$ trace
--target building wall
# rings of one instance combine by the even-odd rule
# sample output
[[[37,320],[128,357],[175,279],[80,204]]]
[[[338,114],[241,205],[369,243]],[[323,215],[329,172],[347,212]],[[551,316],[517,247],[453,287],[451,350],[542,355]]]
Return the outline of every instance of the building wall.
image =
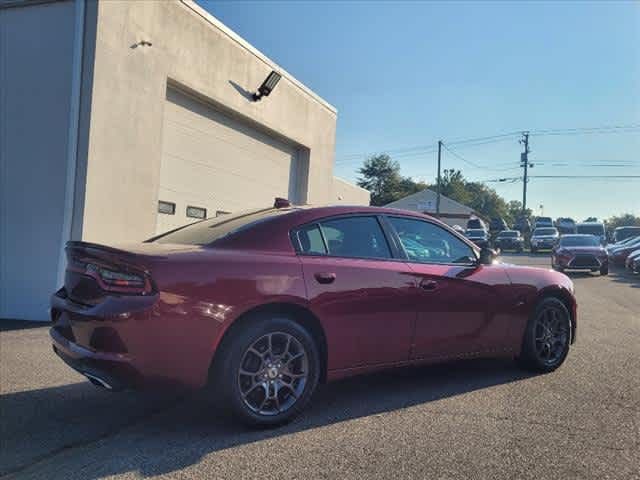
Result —
[[[331,204],[360,205],[370,205],[370,192],[367,190],[344,180],[338,177],[333,177],[333,182],[332,195],[329,202]]]
[[[427,214],[432,216],[436,216],[437,204],[437,193],[428,189],[421,191],[385,205],[386,207],[403,209]],[[439,220],[450,226],[459,225],[465,229],[467,222],[474,213],[472,209],[445,196],[441,196]]]
[[[68,160],[71,148],[69,134],[71,118],[75,5],[71,0],[53,3],[25,4],[14,3],[12,8],[0,8],[0,318],[13,318],[46,320],[48,316],[48,300],[57,283],[64,233],[65,201]]]
[[[111,243],[140,240],[155,233],[160,173],[163,115],[168,82],[189,91],[203,100],[240,119],[252,122],[300,146],[308,157],[308,178],[306,202],[316,204],[329,203],[332,196],[336,114],[335,110],[193,3],[189,1],[135,2],[124,0],[111,0],[98,2],[98,22],[96,38],[91,112],[82,236],[84,240]],[[283,77],[271,95],[259,102],[250,101],[250,93],[256,89],[272,69],[281,72]],[[262,166],[257,165],[255,175],[260,178]],[[141,40],[150,42],[151,46],[138,45]]]

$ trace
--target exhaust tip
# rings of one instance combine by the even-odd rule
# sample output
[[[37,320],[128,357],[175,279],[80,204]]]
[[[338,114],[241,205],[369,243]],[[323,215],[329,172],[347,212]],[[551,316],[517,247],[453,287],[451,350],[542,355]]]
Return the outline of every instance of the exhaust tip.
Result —
[[[104,388],[108,390],[113,390],[113,386],[110,384],[105,380],[95,375],[85,372],[83,372],[83,375],[93,384],[100,387]]]

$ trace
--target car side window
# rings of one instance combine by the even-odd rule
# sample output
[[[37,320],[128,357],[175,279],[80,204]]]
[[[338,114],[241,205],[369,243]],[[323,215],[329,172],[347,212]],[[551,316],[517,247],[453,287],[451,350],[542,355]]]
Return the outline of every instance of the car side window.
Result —
[[[452,234],[444,229],[432,223],[420,220],[401,217],[388,217],[389,223],[393,226],[410,261],[423,263],[464,264],[474,262],[476,257],[472,248]]]
[[[384,259],[391,258],[391,252],[383,232],[375,216],[351,216],[320,221],[320,226],[328,247],[328,255],[333,256],[357,258],[375,258]]]
[[[296,233],[299,246],[301,252],[310,255],[326,255],[327,253],[320,229],[317,224],[301,227]]]

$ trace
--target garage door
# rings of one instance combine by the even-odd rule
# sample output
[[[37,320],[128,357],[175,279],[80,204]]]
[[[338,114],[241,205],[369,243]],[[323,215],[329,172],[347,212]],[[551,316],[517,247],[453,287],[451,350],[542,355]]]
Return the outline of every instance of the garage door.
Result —
[[[210,217],[222,212],[235,212],[250,208],[264,207],[273,204],[274,196],[285,197],[299,203],[300,170],[295,146],[217,110],[171,87],[167,91],[164,118],[157,229],[158,233],[195,221],[202,215]]]

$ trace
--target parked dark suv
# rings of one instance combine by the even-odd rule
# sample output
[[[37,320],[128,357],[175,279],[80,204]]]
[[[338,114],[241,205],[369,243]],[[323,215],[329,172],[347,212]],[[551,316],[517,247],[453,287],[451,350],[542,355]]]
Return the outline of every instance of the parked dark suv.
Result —
[[[494,243],[495,248],[499,248],[501,250],[514,250],[518,252],[522,252],[524,248],[524,239],[518,230],[502,230],[498,235]]]
[[[516,221],[514,225],[514,229],[519,231],[523,234],[529,233],[531,230],[531,226],[530,222],[527,218],[523,217],[519,217]]]
[[[509,230],[507,224],[504,219],[498,217],[496,218],[492,218],[490,222],[490,232],[500,232],[505,230]]]
[[[486,231],[487,229],[485,224],[481,219],[477,218],[472,218],[468,220],[466,228],[468,230],[475,230],[479,229],[484,230]]]

